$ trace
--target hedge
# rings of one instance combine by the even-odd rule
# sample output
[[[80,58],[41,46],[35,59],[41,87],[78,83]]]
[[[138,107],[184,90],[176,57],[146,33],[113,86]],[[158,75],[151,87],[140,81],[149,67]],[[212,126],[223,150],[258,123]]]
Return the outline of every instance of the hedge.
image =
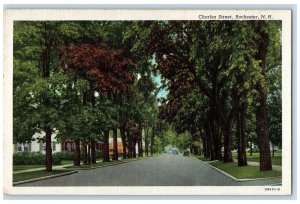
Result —
[[[62,161],[63,160],[73,160],[74,158],[74,152],[68,151],[61,151],[63,152],[58,152],[54,154],[60,155]],[[103,158],[103,153],[99,151],[96,151],[96,157],[97,159],[102,158]],[[82,152],[84,151],[79,152],[81,153],[81,158],[83,158],[84,153]]]
[[[13,154],[13,164],[16,165],[41,165],[45,164],[45,154],[43,154],[39,152],[19,152]],[[53,154],[52,157],[52,163],[53,165],[57,165],[61,164],[61,159],[60,155],[56,154]]]
[[[63,152],[58,152],[54,154],[60,155],[61,159],[64,160],[73,160],[74,154],[73,152],[69,151],[61,151]]]
[[[13,158],[13,164],[16,165],[41,165],[45,164],[45,154],[43,154],[39,152],[17,152],[19,153],[14,153]],[[74,152],[68,151],[63,151],[61,152],[53,153],[52,155],[52,159],[53,165],[57,165],[61,164],[61,161],[64,160],[73,160],[74,156]],[[102,152],[98,151],[96,151],[96,158],[98,159],[103,158],[103,156]],[[81,160],[83,157],[83,153],[81,150]]]

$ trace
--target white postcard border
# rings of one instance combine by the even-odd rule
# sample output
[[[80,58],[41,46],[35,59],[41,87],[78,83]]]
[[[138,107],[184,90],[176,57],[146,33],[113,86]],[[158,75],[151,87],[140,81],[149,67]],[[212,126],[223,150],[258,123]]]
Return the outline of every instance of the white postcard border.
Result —
[[[290,195],[291,193],[291,91],[291,10],[119,10],[115,9],[111,10],[107,9],[76,9],[72,10],[68,9],[8,9],[4,11],[4,71],[4,102],[4,142],[3,159],[4,167],[4,193],[15,195]],[[271,186],[185,186],[163,187],[159,186],[151,187],[133,187],[129,186],[123,187],[27,187],[16,187],[12,186],[12,155],[13,151],[12,140],[12,102],[13,46],[13,21],[24,20],[200,20],[198,15],[216,15],[217,19],[200,19],[203,20],[225,20],[223,19],[218,19],[219,15],[227,16],[244,15],[271,16],[270,20],[282,20],[282,115],[283,113],[282,128],[283,135],[282,142],[282,186],[279,187],[281,191],[265,191],[265,187],[273,187]]]

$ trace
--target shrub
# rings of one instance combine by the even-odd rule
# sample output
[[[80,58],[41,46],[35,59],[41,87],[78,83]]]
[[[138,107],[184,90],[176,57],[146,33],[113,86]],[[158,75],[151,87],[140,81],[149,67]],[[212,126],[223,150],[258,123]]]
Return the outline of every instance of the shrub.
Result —
[[[13,164],[16,165],[41,165],[45,164],[45,154],[43,154],[39,152],[19,152],[13,154]],[[61,158],[59,155],[55,154],[53,154],[52,157],[52,163],[53,165],[57,165],[61,164]]]
[[[96,151],[96,159],[103,158],[103,153],[100,151]]]
[[[252,149],[252,153],[259,153],[259,149],[258,148],[254,148]],[[249,150],[248,150],[249,154],[251,151]]]
[[[61,151],[63,152],[58,152],[52,155],[56,155],[60,157],[62,161],[63,160],[73,160],[74,158],[74,152],[70,151]],[[103,153],[97,150],[96,151],[96,159],[104,158],[103,157]],[[81,151],[81,159],[83,158],[83,154],[84,156],[82,149]]]
[[[101,158],[103,158],[103,153],[97,150],[96,151],[96,158],[97,160]],[[80,154],[81,152],[81,160],[83,158],[84,154],[85,153],[81,150]]]
[[[74,156],[74,152],[68,151],[61,151],[63,152],[58,152],[54,154],[60,155],[61,160],[73,160]]]

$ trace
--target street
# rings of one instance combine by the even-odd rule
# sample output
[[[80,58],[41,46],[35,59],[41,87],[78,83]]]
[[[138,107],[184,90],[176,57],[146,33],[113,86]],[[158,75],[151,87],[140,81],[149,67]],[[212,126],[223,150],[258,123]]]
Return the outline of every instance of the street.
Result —
[[[145,159],[107,167],[88,170],[78,170],[78,173],[60,177],[49,179],[18,185],[16,186],[243,186],[268,185],[281,183],[281,178],[259,180],[238,182],[224,175],[205,164],[205,163],[191,157],[183,157],[182,154],[176,155],[164,154],[157,157],[152,157]]]

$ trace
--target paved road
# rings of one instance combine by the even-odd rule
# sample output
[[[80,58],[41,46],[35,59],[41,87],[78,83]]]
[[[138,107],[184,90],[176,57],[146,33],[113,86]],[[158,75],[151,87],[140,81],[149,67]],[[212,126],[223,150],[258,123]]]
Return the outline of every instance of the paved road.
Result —
[[[276,184],[281,183],[281,178],[264,180],[240,182],[235,181],[228,177],[222,174],[200,161],[190,157],[184,157],[181,155],[162,155],[158,157],[154,157],[113,166],[89,170],[80,170],[76,173],[71,175],[38,181],[24,184],[17,186],[239,186]]]

